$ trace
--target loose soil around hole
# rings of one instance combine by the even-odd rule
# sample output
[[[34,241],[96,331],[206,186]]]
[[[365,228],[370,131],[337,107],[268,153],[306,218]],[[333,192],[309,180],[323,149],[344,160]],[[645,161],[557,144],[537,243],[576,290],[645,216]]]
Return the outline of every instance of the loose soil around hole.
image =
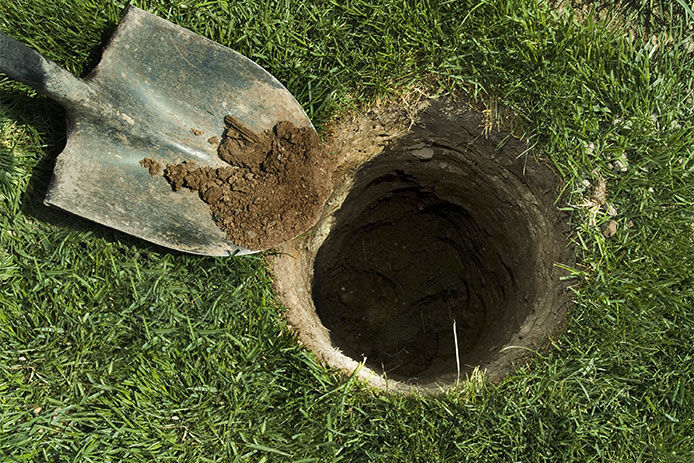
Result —
[[[251,131],[232,116],[226,116],[225,121],[227,127],[218,149],[218,156],[229,165],[222,167],[199,166],[193,161],[185,161],[179,164],[166,164],[163,175],[175,191],[185,188],[198,192],[201,199],[209,205],[215,223],[225,232],[228,239],[235,244],[251,250],[264,250],[287,241],[305,231],[315,223],[330,189],[329,182],[329,165],[315,130],[309,127],[297,127],[286,121],[279,122],[271,129],[259,134]],[[157,161],[147,158],[140,162],[153,175],[158,174],[160,167]]]

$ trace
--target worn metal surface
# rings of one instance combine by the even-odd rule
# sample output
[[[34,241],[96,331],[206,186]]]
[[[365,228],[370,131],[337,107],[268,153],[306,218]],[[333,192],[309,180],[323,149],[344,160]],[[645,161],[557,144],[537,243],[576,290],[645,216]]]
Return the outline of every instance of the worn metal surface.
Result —
[[[101,62],[86,78],[80,80],[6,35],[0,35],[0,71],[37,89],[58,100],[66,107],[68,134],[66,147],[58,157],[45,203],[166,247],[196,254],[212,255],[245,254],[252,252],[230,243],[214,223],[207,205],[201,201],[196,193],[185,190],[174,192],[162,176],[153,177],[138,163],[146,156],[164,163],[190,160],[214,166],[223,164],[208,139],[222,136],[225,115],[232,114],[255,132],[270,129],[280,120],[288,120],[298,126],[311,126],[309,119],[291,94],[267,72],[244,56],[181,27],[131,6],[104,50]]]

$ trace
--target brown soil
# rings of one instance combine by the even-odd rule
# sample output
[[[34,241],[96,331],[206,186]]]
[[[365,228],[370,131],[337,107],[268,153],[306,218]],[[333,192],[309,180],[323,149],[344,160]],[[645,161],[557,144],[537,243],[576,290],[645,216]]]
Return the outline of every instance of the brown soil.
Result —
[[[193,161],[185,161],[179,164],[167,164],[163,174],[175,190],[186,188],[199,193],[201,199],[208,204],[216,224],[226,233],[228,239],[235,244],[253,250],[263,250],[284,242],[307,230],[317,219],[323,204],[330,190],[328,164],[317,135],[311,127],[297,127],[286,121],[278,122],[273,129],[259,134],[251,131],[231,115],[224,118],[227,128],[218,149],[218,156],[230,165],[222,167],[199,166]],[[156,162],[146,158],[141,163],[146,167]]]
[[[162,165],[157,161],[149,158],[146,158],[140,161],[140,165],[148,169],[151,176],[155,176],[160,173],[162,169]]]

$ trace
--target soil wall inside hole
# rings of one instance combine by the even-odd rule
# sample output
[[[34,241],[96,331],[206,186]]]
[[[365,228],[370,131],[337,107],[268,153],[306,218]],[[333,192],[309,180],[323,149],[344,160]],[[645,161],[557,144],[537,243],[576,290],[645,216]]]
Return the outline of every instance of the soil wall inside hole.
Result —
[[[567,296],[557,263],[567,263],[572,258],[564,234],[564,219],[554,204],[560,184],[551,169],[529,157],[517,158],[527,147],[504,133],[492,133],[487,139],[481,135],[484,119],[470,108],[445,100],[427,101],[408,111],[396,107],[382,108],[367,115],[336,122],[331,147],[341,163],[333,179],[334,190],[314,231],[283,246],[272,262],[275,285],[300,340],[330,366],[352,372],[363,362],[357,373],[375,386],[397,390],[421,389],[435,391],[454,384],[478,367],[494,380],[505,376],[529,351],[542,348],[561,328],[566,315]]]

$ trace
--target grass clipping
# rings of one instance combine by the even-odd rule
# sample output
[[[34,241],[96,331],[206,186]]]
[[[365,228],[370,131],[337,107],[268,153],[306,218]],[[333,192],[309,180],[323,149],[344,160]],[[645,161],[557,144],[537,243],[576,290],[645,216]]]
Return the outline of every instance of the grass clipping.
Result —
[[[317,219],[323,204],[329,193],[329,171],[324,151],[315,131],[309,127],[297,127],[286,121],[279,122],[270,130],[260,133],[251,131],[232,116],[225,116],[226,129],[218,148],[218,156],[229,165],[221,167],[199,166],[193,161],[187,161],[177,164],[167,164],[162,173],[175,191],[185,188],[198,192],[201,199],[208,204],[216,224],[234,244],[253,250],[264,250],[291,239],[310,228]],[[162,168],[153,159],[145,158],[140,164],[156,176]]]

